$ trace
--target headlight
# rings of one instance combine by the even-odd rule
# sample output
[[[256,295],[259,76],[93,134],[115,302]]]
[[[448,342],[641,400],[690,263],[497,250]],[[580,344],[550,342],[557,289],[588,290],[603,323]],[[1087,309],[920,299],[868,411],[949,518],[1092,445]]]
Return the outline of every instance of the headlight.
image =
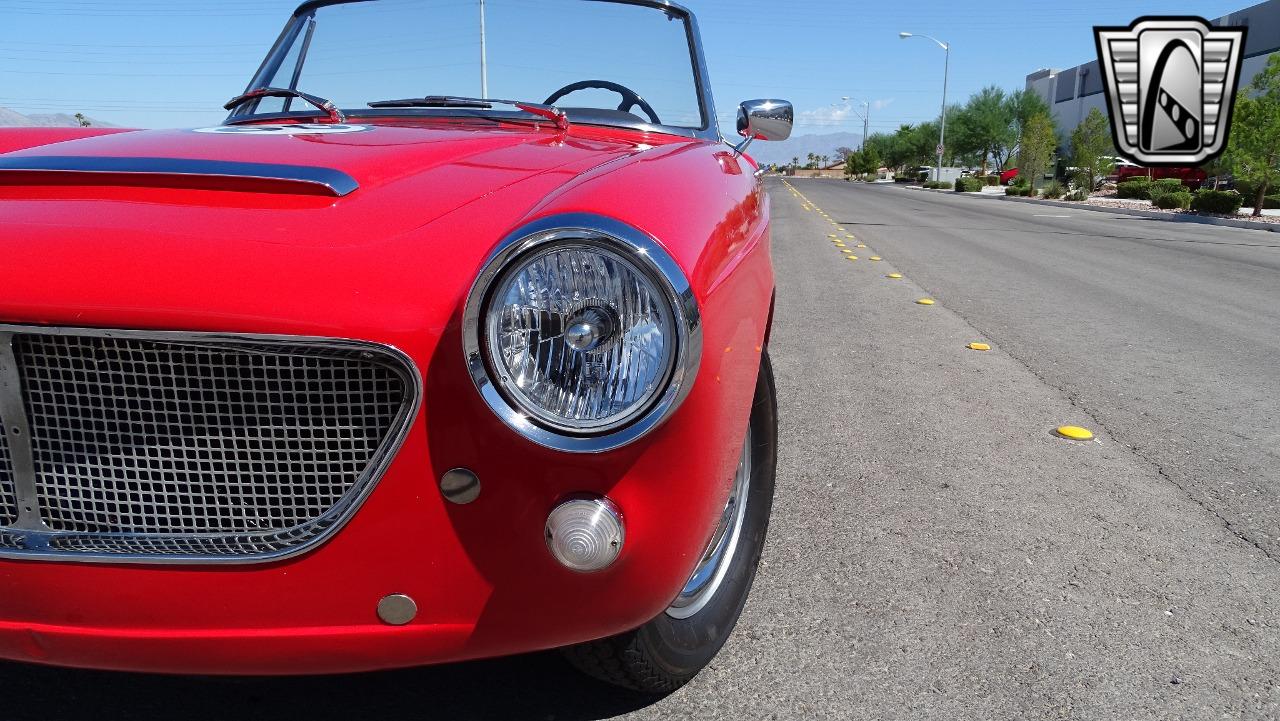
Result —
[[[561,450],[598,453],[633,441],[662,423],[688,391],[701,353],[698,310],[686,278],[656,242],[628,226],[592,215],[550,217],[518,232],[500,246],[481,273],[469,297],[464,318],[464,344],[471,375],[489,406],[509,425],[536,442]]]

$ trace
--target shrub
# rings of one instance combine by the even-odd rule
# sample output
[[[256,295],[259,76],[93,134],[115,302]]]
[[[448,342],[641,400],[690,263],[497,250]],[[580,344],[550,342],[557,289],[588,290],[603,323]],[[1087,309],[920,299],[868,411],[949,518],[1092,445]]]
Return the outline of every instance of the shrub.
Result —
[[[1019,186],[1011,185],[1005,187],[1005,192],[1006,196],[1017,196],[1021,194],[1021,189]]]
[[[1117,194],[1119,198],[1138,199],[1150,199],[1149,192],[1153,183],[1145,179],[1126,180],[1117,186]]]
[[[1235,185],[1235,190],[1240,193],[1244,201],[1244,206],[1248,207],[1252,207],[1256,200],[1258,190],[1257,185],[1244,180],[1238,180]]]
[[[999,175],[988,175],[984,177],[984,181],[987,186],[998,186],[1000,183]]]
[[[1152,182],[1152,188],[1159,188],[1168,193],[1181,192],[1190,192],[1183,183],[1182,181],[1176,178],[1163,178]]]
[[[1236,190],[1242,195],[1244,207],[1252,207],[1256,204],[1257,191],[1258,189],[1256,185],[1243,181],[1238,181],[1236,185]],[[1275,209],[1280,208],[1276,199],[1280,197],[1280,193],[1275,193],[1276,188],[1269,188],[1270,194],[1264,197],[1264,209]]]
[[[1042,189],[1044,198],[1049,199],[1056,199],[1062,197],[1065,192],[1064,186],[1058,180],[1053,180],[1046,184]]]
[[[1235,215],[1242,205],[1244,198],[1238,193],[1234,191],[1217,191],[1209,189],[1201,189],[1195,193],[1190,208],[1198,212],[1231,215]]]
[[[983,181],[977,178],[966,177],[958,179],[955,184],[955,192],[981,192],[984,185]]]
[[[1190,208],[1192,201],[1191,193],[1184,190],[1182,191],[1157,194],[1153,197],[1154,206],[1164,209],[1181,209],[1185,210]]]
[[[1083,201],[1088,199],[1089,195],[1089,191],[1085,188],[1079,188],[1069,193],[1064,196],[1064,200],[1071,201]]]
[[[952,189],[953,185],[951,181],[927,181],[923,183],[923,187],[929,189]]]
[[[1018,195],[1025,197],[1034,196],[1035,193],[1029,184],[1018,186]]]

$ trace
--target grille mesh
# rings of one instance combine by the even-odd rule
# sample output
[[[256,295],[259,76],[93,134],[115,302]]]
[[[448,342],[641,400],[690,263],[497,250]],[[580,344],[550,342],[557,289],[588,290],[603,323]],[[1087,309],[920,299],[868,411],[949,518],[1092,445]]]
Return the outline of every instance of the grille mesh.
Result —
[[[9,449],[7,435],[4,429],[4,419],[0,416],[0,525],[8,525],[14,523],[18,515],[15,486],[12,467],[12,461]]]
[[[402,373],[385,360],[351,350],[281,344],[185,343],[122,337],[28,333],[14,335],[13,344],[22,380],[30,429],[38,502],[52,552],[157,556],[237,556],[270,554],[308,543],[332,527],[374,479],[368,472],[411,399]]]

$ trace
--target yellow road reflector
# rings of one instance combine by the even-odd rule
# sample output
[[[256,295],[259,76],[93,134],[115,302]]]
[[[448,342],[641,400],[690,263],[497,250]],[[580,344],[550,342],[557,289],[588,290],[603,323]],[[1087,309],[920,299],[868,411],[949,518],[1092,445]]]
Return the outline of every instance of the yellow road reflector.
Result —
[[[970,342],[966,347],[972,350],[979,351],[991,351],[991,346],[986,343],[974,342]]]
[[[855,247],[861,248],[865,248],[868,247],[864,244],[859,244]]]
[[[872,261],[881,261],[882,259],[881,257],[877,256],[871,256],[870,259]]]
[[[849,260],[854,261],[858,260],[858,257],[855,255],[848,255],[845,257]]]
[[[853,254],[853,251],[850,249],[844,249],[840,252],[847,254]]]
[[[1076,426],[1062,426],[1055,430],[1056,434],[1064,438],[1075,440],[1089,440],[1094,437],[1092,432],[1084,428]]]
[[[829,234],[828,237],[832,239],[835,239],[839,237],[835,234]]]
[[[899,273],[891,273],[886,276],[886,278],[893,279],[902,279],[903,275]]]
[[[935,300],[928,298],[923,298],[916,301],[916,305],[917,304],[925,306],[931,306],[935,304]]]

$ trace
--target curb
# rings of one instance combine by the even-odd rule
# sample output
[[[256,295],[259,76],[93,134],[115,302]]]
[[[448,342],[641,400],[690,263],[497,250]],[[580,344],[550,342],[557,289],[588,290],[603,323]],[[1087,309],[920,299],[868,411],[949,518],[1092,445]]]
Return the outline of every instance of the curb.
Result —
[[[1094,206],[1078,202],[1070,202],[1024,198],[1015,196],[1000,196],[993,193],[958,193],[953,190],[928,189],[917,186],[907,186],[912,190],[949,194],[953,196],[982,197],[992,197],[1007,202],[1015,202],[1047,206],[1142,217],[1170,222],[1183,222],[1249,229],[1280,233],[1280,224],[1267,223],[1184,213],[1171,214],[1148,210]]]
[[[1267,223],[1199,215],[1191,213],[1177,213],[1171,214],[1148,210],[1094,206],[1076,202],[1066,202],[1006,196],[1001,200],[1012,202],[1017,202],[1055,207],[1068,208],[1150,218],[1170,222],[1183,222],[1276,232],[1280,232],[1280,224]]]

